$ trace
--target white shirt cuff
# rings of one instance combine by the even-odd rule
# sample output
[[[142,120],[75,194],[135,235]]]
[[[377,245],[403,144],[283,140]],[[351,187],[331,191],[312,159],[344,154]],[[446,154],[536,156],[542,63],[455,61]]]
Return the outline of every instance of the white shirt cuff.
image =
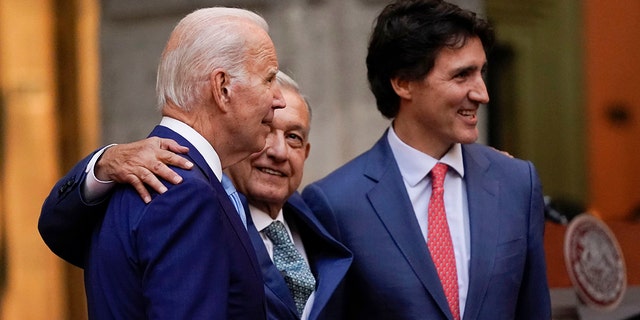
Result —
[[[85,172],[87,173],[86,178],[83,184],[82,190],[82,194],[84,197],[85,202],[90,203],[88,204],[96,203],[103,199],[112,189],[115,185],[113,180],[105,181],[100,180],[96,178],[95,173],[95,165],[98,160],[105,150],[112,146],[117,144],[111,144],[107,146],[96,152],[87,165]]]

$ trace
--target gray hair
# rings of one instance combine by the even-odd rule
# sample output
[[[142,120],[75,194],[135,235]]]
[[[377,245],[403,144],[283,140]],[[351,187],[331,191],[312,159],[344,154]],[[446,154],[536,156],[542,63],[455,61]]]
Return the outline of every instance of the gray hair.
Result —
[[[169,102],[188,111],[192,106],[203,103],[207,98],[206,90],[210,72],[217,68],[224,68],[241,82],[246,78],[245,62],[247,49],[245,44],[246,36],[238,31],[240,23],[251,22],[268,32],[268,23],[256,13],[247,10],[235,8],[214,7],[197,10],[184,17],[175,27],[162,54],[157,73],[157,80],[156,87],[158,108],[161,108]]]
[[[299,86],[296,81],[292,79],[289,75],[281,71],[278,71],[276,78],[278,84],[284,88],[289,89],[300,95],[303,99],[307,108],[309,115],[309,120],[311,120],[312,114],[311,105],[310,105],[308,97],[300,91]]]

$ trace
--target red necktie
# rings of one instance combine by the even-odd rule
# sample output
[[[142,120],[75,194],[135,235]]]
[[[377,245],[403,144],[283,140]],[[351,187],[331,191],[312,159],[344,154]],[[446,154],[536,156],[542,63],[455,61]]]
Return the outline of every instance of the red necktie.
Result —
[[[459,301],[459,297],[456,264],[452,242],[446,216],[443,198],[444,190],[443,186],[448,166],[442,163],[437,163],[435,167],[431,170],[432,188],[432,192],[428,208],[428,239],[427,244],[438,273],[450,308],[454,319],[460,320]]]

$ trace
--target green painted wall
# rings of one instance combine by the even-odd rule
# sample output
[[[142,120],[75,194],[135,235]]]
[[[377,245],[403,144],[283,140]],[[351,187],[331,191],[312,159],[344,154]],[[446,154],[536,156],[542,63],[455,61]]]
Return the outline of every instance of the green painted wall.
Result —
[[[583,99],[582,30],[580,0],[535,0],[528,1],[488,0],[486,5],[488,18],[496,29],[497,39],[496,56],[490,55],[490,90],[494,104],[489,103],[490,122],[488,127],[491,133],[489,143],[511,153],[517,157],[530,160],[535,164],[543,183],[544,193],[554,198],[585,204],[587,188],[586,183],[585,135],[586,111]]]

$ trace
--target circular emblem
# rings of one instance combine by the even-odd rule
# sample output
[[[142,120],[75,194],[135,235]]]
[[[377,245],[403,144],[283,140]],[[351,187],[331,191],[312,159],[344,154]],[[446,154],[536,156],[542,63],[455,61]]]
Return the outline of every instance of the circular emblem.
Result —
[[[580,300],[589,306],[601,309],[613,309],[620,303],[626,290],[626,270],[623,255],[615,236],[601,220],[589,214],[582,214],[571,220],[564,238],[564,248],[565,262],[571,282]]]

